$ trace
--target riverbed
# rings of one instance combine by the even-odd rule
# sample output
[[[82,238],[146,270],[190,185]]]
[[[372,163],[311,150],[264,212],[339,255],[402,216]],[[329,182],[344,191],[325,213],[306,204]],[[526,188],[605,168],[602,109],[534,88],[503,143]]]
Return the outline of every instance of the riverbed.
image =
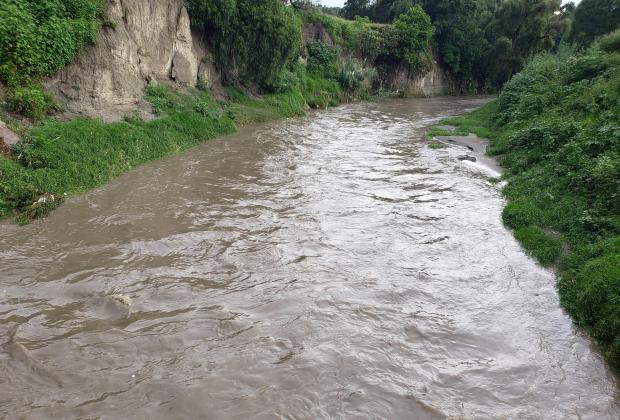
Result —
[[[594,346],[559,306],[554,274],[527,256],[500,220],[504,199],[484,168],[456,158],[461,150],[429,148],[425,135],[428,127],[446,116],[460,114],[483,103],[486,98],[437,98],[395,100],[346,105],[300,118],[247,127],[235,135],[212,141],[184,154],[139,167],[104,187],[69,200],[49,217],[25,227],[0,224],[0,333],[6,343],[12,330],[16,337],[0,351],[0,418],[237,419],[568,419],[619,419],[618,383]]]

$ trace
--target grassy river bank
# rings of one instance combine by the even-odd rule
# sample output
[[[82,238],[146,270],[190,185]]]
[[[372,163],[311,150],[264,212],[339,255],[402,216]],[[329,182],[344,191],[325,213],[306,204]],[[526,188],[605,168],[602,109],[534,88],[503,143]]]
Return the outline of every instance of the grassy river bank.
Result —
[[[251,98],[235,88],[227,88],[228,100],[215,100],[209,91],[196,89],[184,94],[163,85],[148,87],[147,97],[157,118],[150,121],[134,118],[112,123],[91,119],[68,121],[47,120],[29,130],[22,141],[14,146],[10,157],[0,155],[0,217],[14,215],[19,223],[26,223],[55,209],[65,197],[103,185],[131,168],[146,162],[181,152],[211,139],[235,132],[239,126],[305,114],[308,104],[314,107],[338,104],[344,97],[336,81],[307,77],[303,85],[286,93],[266,95],[261,98]]]
[[[391,25],[375,25],[365,20],[350,21],[323,13],[308,3],[286,8],[281,1],[216,3],[201,0],[185,1],[193,28],[208,40],[225,86],[216,99],[208,87],[209,80],[198,80],[196,88],[181,92],[164,84],[150,84],[146,90],[146,97],[152,106],[155,119],[146,121],[133,117],[112,124],[94,119],[54,120],[54,113],[62,108],[41,83],[42,78],[53,75],[70,62],[87,45],[95,43],[101,25],[115,30],[105,11],[105,1],[97,0],[80,2],[78,7],[70,7],[58,0],[51,1],[49,9],[39,10],[31,0],[18,0],[0,8],[0,35],[13,42],[0,47],[0,57],[7,61],[0,66],[0,116],[15,127],[24,136],[22,141],[0,154],[0,217],[15,216],[20,224],[45,215],[58,206],[64,197],[94,188],[142,163],[180,152],[210,139],[234,132],[238,126],[275,119],[303,115],[307,108],[323,108],[356,99],[365,99],[382,90],[377,78],[394,66],[405,66],[408,77],[418,76],[432,67],[430,45],[433,29],[429,18],[419,6],[404,13]],[[319,28],[319,40],[311,33],[304,40],[303,25]],[[61,46],[51,50],[43,40],[50,37]],[[67,33],[71,35],[71,48],[62,49],[62,56],[56,51],[66,44]],[[27,129],[18,123],[28,120]]]
[[[582,326],[596,339],[609,362],[617,369],[620,365],[620,33],[615,32],[585,53],[562,52],[537,56],[505,86],[498,99],[463,117],[449,118],[441,123],[457,126],[460,134],[473,133],[492,140],[487,153],[498,157],[505,170],[504,178],[509,182],[503,191],[508,203],[502,214],[505,225],[511,229],[526,251],[544,265],[557,267],[559,279],[558,286],[562,304],[578,325]],[[445,134],[436,128],[430,134]]]

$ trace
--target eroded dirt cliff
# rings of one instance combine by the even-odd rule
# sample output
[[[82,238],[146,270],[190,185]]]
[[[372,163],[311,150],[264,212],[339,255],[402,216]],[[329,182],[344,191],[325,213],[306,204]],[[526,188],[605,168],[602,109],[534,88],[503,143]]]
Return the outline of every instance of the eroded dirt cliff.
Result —
[[[182,0],[108,0],[107,16],[110,23],[103,28],[95,45],[88,48],[75,61],[46,83],[63,105],[68,117],[85,116],[114,120],[136,114],[147,118],[150,114],[150,107],[144,99],[144,88],[149,82],[173,83],[182,88],[195,85],[200,75],[210,84],[218,83],[219,77],[214,65],[209,60],[210,55],[199,36],[193,36],[188,15]]]

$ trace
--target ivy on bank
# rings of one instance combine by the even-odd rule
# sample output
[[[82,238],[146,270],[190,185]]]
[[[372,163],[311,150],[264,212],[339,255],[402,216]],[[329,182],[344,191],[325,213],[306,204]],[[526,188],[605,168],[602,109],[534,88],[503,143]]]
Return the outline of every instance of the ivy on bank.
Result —
[[[94,43],[99,30],[103,15],[104,0],[3,0],[0,4],[0,81],[8,86],[8,103],[10,111],[17,112],[36,120],[40,119],[50,110],[58,106],[38,83],[41,78],[55,74],[71,61],[85,45]]]

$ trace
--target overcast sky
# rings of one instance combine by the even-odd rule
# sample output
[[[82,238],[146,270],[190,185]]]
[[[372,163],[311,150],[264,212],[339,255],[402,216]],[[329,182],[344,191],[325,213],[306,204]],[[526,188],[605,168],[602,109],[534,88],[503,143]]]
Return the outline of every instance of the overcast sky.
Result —
[[[321,0],[321,2],[323,5],[330,6],[338,6],[340,7],[344,5],[345,1],[346,0]],[[563,0],[563,4],[569,2],[569,0]],[[572,2],[579,3],[580,0],[575,0]]]

